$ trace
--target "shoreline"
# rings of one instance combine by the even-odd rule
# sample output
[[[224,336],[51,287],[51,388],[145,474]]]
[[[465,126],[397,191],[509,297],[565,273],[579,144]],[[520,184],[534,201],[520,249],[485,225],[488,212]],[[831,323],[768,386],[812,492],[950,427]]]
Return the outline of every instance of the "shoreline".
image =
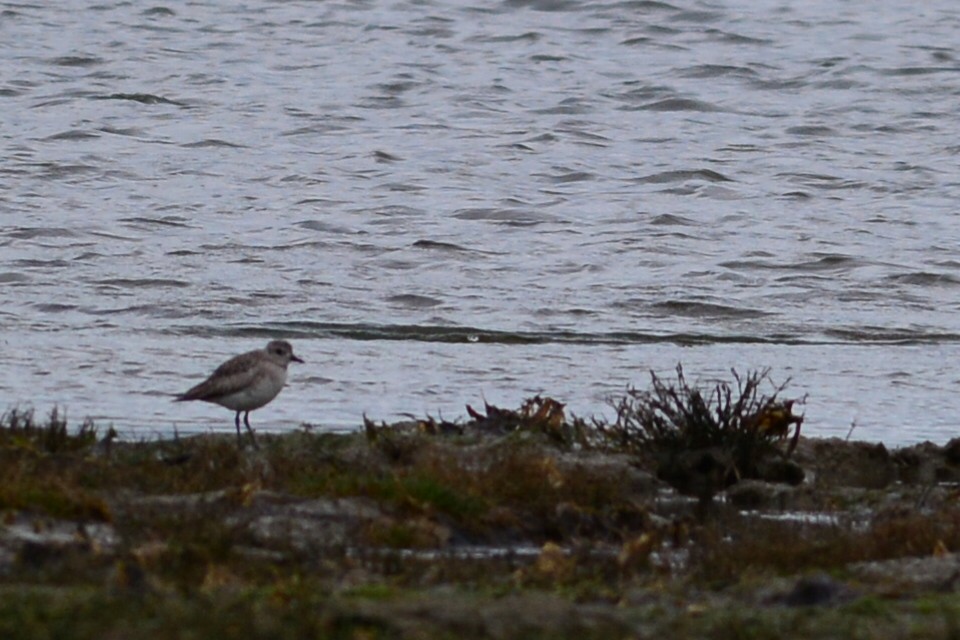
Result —
[[[21,638],[25,627],[48,633],[70,628],[72,637],[169,637],[191,632],[222,637],[274,637],[277,633],[339,637],[424,638],[618,637],[668,633],[696,637],[738,634],[789,637],[904,637],[920,628],[928,638],[946,634],[959,619],[960,550],[960,440],[939,447],[928,443],[892,450],[878,444],[800,437],[789,460],[804,476],[786,481],[741,478],[706,498],[672,487],[651,457],[624,448],[577,446],[578,433],[547,400],[533,413],[487,407],[466,425],[428,419],[391,425],[367,423],[366,432],[259,434],[259,448],[238,448],[235,433],[148,442],[110,441],[91,426],[70,431],[64,423],[0,425],[0,450],[4,480],[0,485],[0,589],[5,594],[0,635]],[[140,625],[146,617],[155,621],[150,631]]]

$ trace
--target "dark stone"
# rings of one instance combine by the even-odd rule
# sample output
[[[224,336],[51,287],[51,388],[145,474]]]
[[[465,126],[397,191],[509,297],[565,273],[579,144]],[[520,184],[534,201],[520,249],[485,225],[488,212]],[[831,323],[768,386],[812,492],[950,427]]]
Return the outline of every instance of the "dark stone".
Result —
[[[946,462],[950,465],[960,465],[960,438],[954,438],[945,445],[943,450]]]
[[[898,469],[893,457],[882,443],[848,442],[833,438],[815,441],[813,448],[813,456],[818,477],[832,485],[868,489],[885,489],[898,479]]]
[[[939,481],[951,481],[951,471],[960,472],[960,469],[950,464],[944,448],[929,442],[925,442],[896,451],[892,458],[895,464],[899,479],[906,484],[920,484],[927,485]]]
[[[801,607],[833,605],[849,599],[852,595],[849,589],[843,584],[836,581],[827,575],[821,574],[800,578],[792,590],[781,598],[780,602],[786,606]]]
[[[794,490],[782,484],[778,484],[756,480],[744,480],[726,489],[726,497],[730,504],[740,509],[750,510],[771,509],[786,509],[788,498],[793,494]]]
[[[712,448],[691,450],[665,456],[658,467],[657,476],[683,494],[693,496],[706,501],[720,491],[737,481],[734,463],[730,454],[721,448]]]
[[[805,478],[805,473],[802,467],[797,463],[791,460],[783,459],[770,459],[761,461],[758,465],[757,472],[758,479],[770,482],[781,483],[796,486],[801,484]]]
[[[67,552],[66,548],[62,545],[51,544],[42,542],[28,541],[21,548],[18,558],[19,562],[32,568],[39,568],[45,565],[57,563],[61,561],[66,556]]]

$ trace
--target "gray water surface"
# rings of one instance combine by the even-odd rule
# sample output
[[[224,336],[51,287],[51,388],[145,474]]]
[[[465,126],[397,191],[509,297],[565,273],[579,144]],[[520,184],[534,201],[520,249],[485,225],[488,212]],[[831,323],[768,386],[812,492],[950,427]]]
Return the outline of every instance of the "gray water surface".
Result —
[[[943,0],[922,3],[573,1],[433,2],[195,2],[166,4],[74,1],[0,6],[0,408],[31,405],[43,412],[58,404],[75,420],[87,415],[137,437],[232,428],[232,414],[213,405],[169,403],[228,356],[288,337],[306,364],[293,366],[288,390],[251,418],[260,430],[283,430],[308,422],[324,428],[356,428],[363,415],[391,421],[407,413],[462,417],[465,403],[513,407],[533,393],[551,394],[579,415],[610,414],[608,398],[683,363],[688,376],[705,382],[768,366],[776,383],[793,378],[786,395],[807,396],[805,433],[859,437],[895,445],[956,435],[960,289],[958,198],[960,194],[960,5]]]

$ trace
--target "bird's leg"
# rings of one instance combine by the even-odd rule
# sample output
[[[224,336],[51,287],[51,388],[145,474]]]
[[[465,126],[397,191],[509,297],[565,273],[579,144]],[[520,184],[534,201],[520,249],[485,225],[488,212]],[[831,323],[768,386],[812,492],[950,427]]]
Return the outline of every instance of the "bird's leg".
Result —
[[[241,432],[240,427],[240,417],[241,411],[236,411],[235,422],[237,432],[238,442],[238,446],[242,444]]]
[[[255,449],[260,449],[255,437],[255,434],[248,421],[249,411],[244,413],[244,423],[251,436],[251,440],[253,444]]]

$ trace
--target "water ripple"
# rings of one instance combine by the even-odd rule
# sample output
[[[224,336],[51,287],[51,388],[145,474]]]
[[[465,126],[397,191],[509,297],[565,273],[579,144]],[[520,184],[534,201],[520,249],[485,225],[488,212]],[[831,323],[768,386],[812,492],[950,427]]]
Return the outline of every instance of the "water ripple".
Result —
[[[861,12],[804,3],[705,4],[657,1],[508,0],[486,5],[450,2],[340,3],[200,3],[152,7],[107,0],[93,10],[71,1],[6,6],[1,91],[6,124],[0,180],[0,265],[5,343],[20,345],[0,365],[5,397],[116,417],[153,433],[169,433],[174,419],[164,395],[181,388],[180,370],[196,371],[275,335],[293,337],[310,364],[266,415],[281,429],[305,420],[349,425],[356,416],[418,412],[481,390],[486,394],[552,393],[587,413],[649,369],[671,371],[679,360],[713,377],[738,368],[773,366],[807,385],[810,432],[844,435],[855,417],[879,438],[937,438],[955,428],[955,360],[960,357],[960,273],[956,165],[960,124],[951,107],[960,88],[954,32],[960,9],[945,0]],[[177,409],[185,422],[220,429],[222,421],[202,407]]]

